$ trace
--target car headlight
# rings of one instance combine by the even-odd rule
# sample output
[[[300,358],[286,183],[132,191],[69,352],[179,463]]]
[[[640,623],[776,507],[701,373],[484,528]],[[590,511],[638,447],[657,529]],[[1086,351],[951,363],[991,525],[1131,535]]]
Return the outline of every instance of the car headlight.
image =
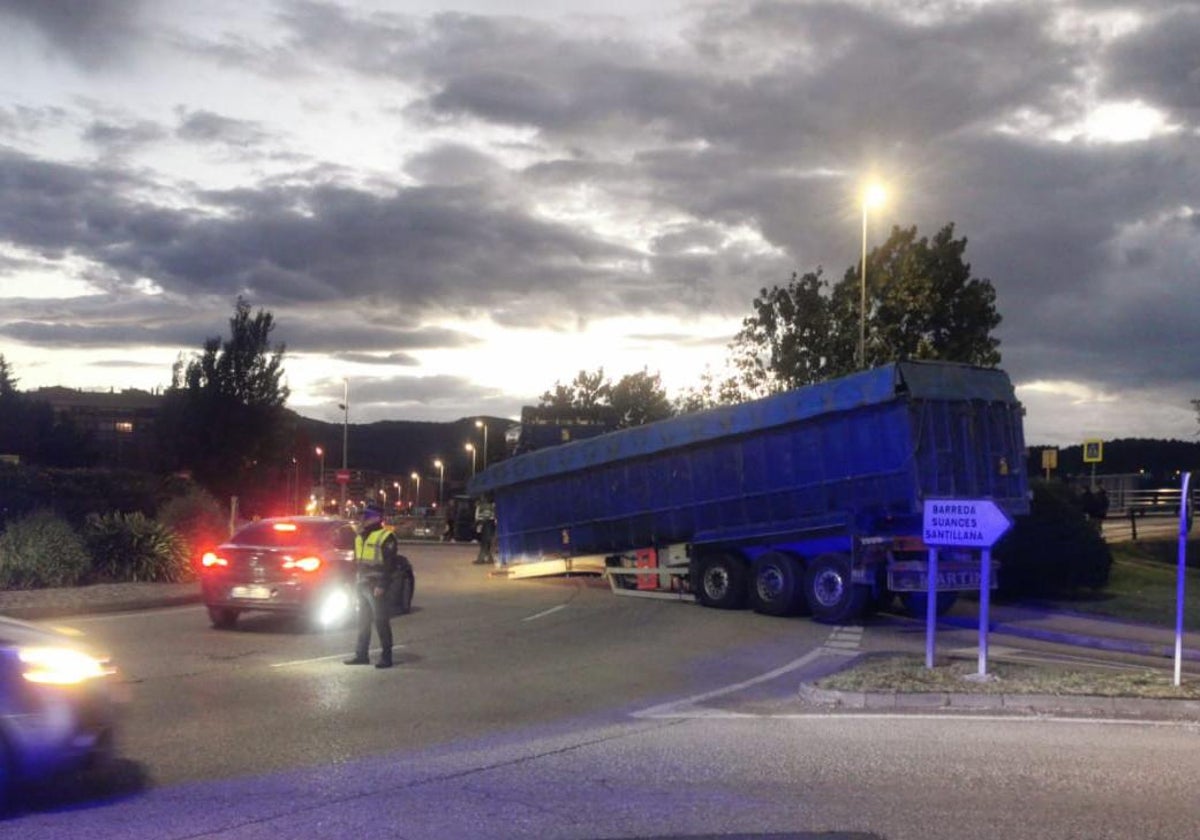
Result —
[[[18,652],[19,659],[23,666],[22,673],[25,680],[33,683],[59,685],[72,685],[111,674],[113,671],[105,661],[73,648],[40,646],[21,648]]]
[[[339,623],[347,617],[351,610],[353,604],[346,590],[342,588],[338,588],[329,592],[322,602],[318,614],[318,620],[324,626],[331,626]]]

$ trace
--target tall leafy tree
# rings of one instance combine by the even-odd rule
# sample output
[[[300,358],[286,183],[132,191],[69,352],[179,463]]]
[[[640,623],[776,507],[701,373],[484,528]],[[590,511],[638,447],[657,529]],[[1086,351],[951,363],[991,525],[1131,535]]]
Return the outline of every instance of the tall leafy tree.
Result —
[[[257,508],[269,505],[270,488],[280,473],[290,468],[291,431],[284,408],[290,390],[282,382],[285,345],[270,346],[270,335],[275,326],[273,315],[260,309],[252,317],[248,301],[238,296],[228,339],[213,337],[205,340],[202,352],[188,360],[180,357],[173,367],[172,386],[167,390],[158,426],[162,448],[172,469],[188,469],[201,484],[222,499],[237,494]]]
[[[17,394],[16,386],[19,381],[14,375],[11,367],[3,354],[0,354],[0,399],[9,399]]]
[[[550,408],[586,410],[609,407],[617,416],[617,423],[620,428],[644,424],[673,415],[672,405],[663,388],[660,374],[650,374],[645,368],[640,372],[624,376],[615,384],[604,374],[603,367],[591,372],[581,370],[572,382],[565,385],[558,381],[554,388],[543,393],[539,405]]]
[[[938,359],[992,367],[1000,362],[999,340],[991,335],[1002,319],[995,307],[995,290],[989,280],[972,277],[970,265],[963,260],[967,239],[954,239],[954,224],[947,224],[931,239],[917,236],[917,228],[894,228],[887,241],[867,255],[865,355],[867,367],[908,359]],[[857,369],[862,275],[862,265],[848,267],[841,281],[829,289],[820,269],[791,279],[787,286],[761,290],[729,349],[737,386],[723,390],[728,400],[748,399],[844,375]]]
[[[646,368],[639,372],[625,376],[610,389],[610,401],[619,418],[619,424],[624,427],[641,425],[670,417],[673,413],[672,406],[662,385],[660,373],[650,374]]]
[[[58,467],[92,467],[98,459],[93,437],[78,427],[70,416],[56,414],[48,402],[37,400],[17,390],[18,379],[4,356],[0,354],[0,455],[15,456],[24,463]]]
[[[561,408],[592,408],[609,405],[612,385],[610,380],[604,376],[603,367],[591,372],[580,370],[573,381],[565,385],[556,381],[554,389],[543,393],[539,404],[544,407]]]

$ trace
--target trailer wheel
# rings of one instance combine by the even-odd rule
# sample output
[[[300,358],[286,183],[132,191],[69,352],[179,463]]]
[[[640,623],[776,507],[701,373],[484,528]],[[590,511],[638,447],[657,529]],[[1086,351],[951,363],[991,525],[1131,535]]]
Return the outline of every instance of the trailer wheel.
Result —
[[[799,558],[783,552],[769,551],[756,558],[751,567],[751,583],[749,593],[751,607],[758,613],[776,616],[795,615],[807,607],[804,592],[804,568]]]
[[[696,575],[695,594],[698,602],[704,606],[726,609],[739,609],[745,606],[747,585],[746,580],[747,574],[745,561],[737,554],[730,552],[707,554],[697,559],[694,564]]]
[[[853,584],[850,556],[839,553],[830,553],[818,556],[808,566],[805,576],[805,594],[815,619],[823,623],[839,624],[856,620],[861,616],[871,587]]]
[[[916,618],[924,618],[927,614],[928,597],[926,592],[913,592],[901,592],[900,600],[905,612]],[[936,598],[935,614],[940,617],[947,613],[954,605],[958,598],[958,593],[954,591],[939,591]]]

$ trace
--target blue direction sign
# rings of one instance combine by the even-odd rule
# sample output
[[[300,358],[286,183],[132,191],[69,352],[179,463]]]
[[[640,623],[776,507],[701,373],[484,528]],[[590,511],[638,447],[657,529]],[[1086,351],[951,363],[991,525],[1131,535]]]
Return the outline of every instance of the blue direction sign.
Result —
[[[991,500],[987,499],[927,499],[924,503],[923,538],[926,545],[932,547],[948,546],[957,547],[989,548],[1013,525],[1008,515]]]

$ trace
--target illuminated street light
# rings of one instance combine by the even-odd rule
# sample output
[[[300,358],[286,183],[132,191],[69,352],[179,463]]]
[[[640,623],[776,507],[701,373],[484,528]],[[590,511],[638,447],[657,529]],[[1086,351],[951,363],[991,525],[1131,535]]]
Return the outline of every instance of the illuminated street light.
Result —
[[[397,495],[397,499],[396,506],[398,509],[401,507],[402,499],[402,488],[400,482],[394,481],[392,486],[396,489]]]
[[[325,454],[324,449],[320,446],[315,447],[315,453],[320,460],[319,482],[320,490],[320,498],[321,512],[324,513],[325,501]]]
[[[434,459],[433,465],[439,470],[439,479],[438,502],[440,507],[444,501],[443,497],[444,481],[444,463],[439,459]]]
[[[483,441],[482,464],[483,468],[486,469],[488,461],[488,427],[485,421],[481,419],[477,419],[475,422],[475,427],[483,429]]]
[[[862,199],[862,258],[860,280],[860,308],[859,347],[858,360],[860,369],[864,369],[866,365],[865,348],[866,300],[867,233],[867,225],[868,209],[872,209],[881,205],[885,199],[886,195],[882,186],[876,183],[871,183],[864,191]]]
[[[470,452],[472,457],[472,476],[474,476],[476,472],[476,449],[473,443],[465,443],[464,449]]]
[[[420,505],[420,475],[415,471],[411,473],[411,477],[415,482],[415,490],[414,499],[415,497],[414,508],[421,506]]]

